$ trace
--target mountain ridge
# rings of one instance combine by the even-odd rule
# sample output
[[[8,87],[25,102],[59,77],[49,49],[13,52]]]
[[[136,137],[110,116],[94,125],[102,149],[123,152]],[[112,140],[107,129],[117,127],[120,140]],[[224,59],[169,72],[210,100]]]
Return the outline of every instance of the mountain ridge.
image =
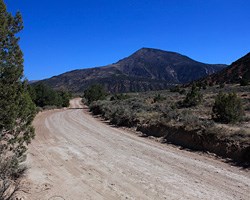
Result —
[[[68,90],[75,93],[82,93],[86,88],[92,84],[102,84],[106,89],[112,93],[145,91],[152,90],[159,90],[168,88],[174,84],[178,84],[187,83],[216,72],[226,67],[226,65],[220,64],[207,64],[196,61],[188,57],[175,52],[143,47],[131,55],[122,59],[115,63],[109,65],[98,67],[83,69],[77,69],[40,81],[56,89]]]
[[[226,68],[218,72],[219,73],[212,74],[205,78],[197,82],[206,82],[210,84],[220,84],[225,83],[227,84],[240,83],[242,79],[247,81],[250,82],[250,52],[247,54],[235,61],[230,65]]]

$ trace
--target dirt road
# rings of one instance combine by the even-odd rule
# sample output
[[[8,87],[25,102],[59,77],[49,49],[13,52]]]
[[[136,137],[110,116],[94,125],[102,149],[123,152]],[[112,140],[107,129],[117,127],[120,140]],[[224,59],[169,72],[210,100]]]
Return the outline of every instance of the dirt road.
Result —
[[[25,199],[46,200],[58,200],[62,199],[69,200],[86,200],[91,199],[95,200],[104,199],[144,199],[142,200],[179,199],[250,199],[250,172],[229,165],[213,158],[196,153],[183,150],[167,145],[161,144],[149,139],[139,137],[132,133],[121,129],[114,128],[94,118],[88,113],[87,109],[81,109],[80,99],[75,99],[71,101],[71,109],[48,111],[39,113],[35,119],[34,124],[36,128],[36,137],[30,146],[27,162],[28,167]]]

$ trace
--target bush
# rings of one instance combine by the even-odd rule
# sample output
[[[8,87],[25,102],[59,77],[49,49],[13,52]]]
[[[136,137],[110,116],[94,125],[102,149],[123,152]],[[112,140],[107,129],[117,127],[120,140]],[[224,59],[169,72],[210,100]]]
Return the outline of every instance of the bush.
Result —
[[[170,88],[170,92],[180,92],[180,86],[178,84],[177,86]]]
[[[68,107],[69,105],[69,101],[71,97],[71,94],[65,91],[56,91],[51,88],[48,86],[42,83],[39,83],[29,86],[29,94],[31,95],[33,102],[37,105],[35,106],[42,107],[52,106],[61,107]]]
[[[18,164],[20,163],[20,161],[16,156],[4,155],[1,152],[0,155],[0,199],[2,200],[13,199],[13,198],[15,194],[20,188],[19,179],[23,176],[25,171],[26,171],[26,167],[22,165]]]
[[[202,95],[199,90],[195,85],[193,85],[191,91],[187,93],[186,97],[185,98],[181,104],[184,107],[189,107],[196,106],[200,104],[202,100]]]
[[[155,102],[153,103],[160,102],[166,100],[166,98],[162,96],[159,94],[155,96],[153,100]]]
[[[225,87],[225,83],[220,83],[219,86],[219,88],[224,88]]]
[[[219,93],[215,99],[215,101],[214,105],[212,109],[213,113],[212,116],[215,121],[217,121],[225,123],[234,123],[242,120],[243,116],[244,116],[244,112],[241,100],[235,93],[231,93],[227,94]]]
[[[69,103],[71,98],[72,98],[72,96],[69,92],[65,91],[59,91],[57,92],[61,99],[60,103],[62,107],[67,107],[71,104]]]
[[[179,94],[183,95],[186,94],[186,90],[185,89],[181,89],[179,92]]]
[[[116,111],[112,113],[111,119],[111,123],[116,125],[119,126],[132,127],[136,125],[137,121],[136,119],[135,121],[135,117],[133,112],[128,108],[126,108],[120,107],[120,108],[116,110]]]
[[[122,94],[117,94],[113,95],[110,99],[110,101],[121,100],[125,100],[130,98],[131,97],[127,94],[120,93]]]
[[[210,87],[213,87],[214,85],[213,81],[212,83],[211,81],[209,84]]]
[[[107,94],[104,88],[100,85],[93,85],[91,86],[87,89],[84,91],[84,97],[87,101],[88,104],[92,103],[94,101],[100,100],[104,100],[107,95]]]
[[[246,79],[241,79],[240,82],[240,86],[247,86],[249,83],[250,82]]]

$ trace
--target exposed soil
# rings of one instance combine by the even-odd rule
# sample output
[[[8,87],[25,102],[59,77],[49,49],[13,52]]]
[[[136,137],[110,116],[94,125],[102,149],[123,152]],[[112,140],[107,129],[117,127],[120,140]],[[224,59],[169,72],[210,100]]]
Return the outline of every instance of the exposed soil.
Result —
[[[172,125],[168,126],[169,125],[147,125],[137,126],[137,130],[142,132],[146,136],[151,136],[163,138],[165,142],[181,146],[188,149],[214,153],[219,156],[229,159],[236,164],[241,166],[250,167],[250,150],[249,141],[241,142],[237,141],[229,137],[220,137],[214,133],[212,134],[204,133],[207,130],[203,130],[203,134],[200,130],[187,130],[183,127],[176,127]],[[225,129],[221,131],[228,131]]]
[[[170,145],[161,144],[152,140],[140,137],[128,131],[112,127],[91,116],[86,108],[81,109],[80,99],[75,99],[71,101],[71,108],[51,111],[46,111],[38,114],[35,119],[34,124],[36,131],[36,137],[30,146],[27,161],[28,169],[26,181],[24,181],[25,187],[24,199],[48,200],[63,199],[71,200],[126,199],[143,199],[147,200],[158,199],[246,199],[250,199],[250,175],[249,171],[224,163],[212,156],[181,150]]]

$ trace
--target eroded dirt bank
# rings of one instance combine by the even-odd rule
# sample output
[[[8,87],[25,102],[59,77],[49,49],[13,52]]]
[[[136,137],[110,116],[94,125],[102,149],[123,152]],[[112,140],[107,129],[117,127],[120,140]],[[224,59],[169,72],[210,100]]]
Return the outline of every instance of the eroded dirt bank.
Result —
[[[113,128],[92,117],[87,111],[87,109],[76,109],[82,107],[80,103],[80,99],[75,99],[71,101],[71,109],[48,111],[38,114],[34,122],[36,129],[36,137],[29,149],[27,164],[29,168],[25,185],[26,189],[24,195],[26,199],[38,199],[42,200],[53,199],[81,200],[90,199],[96,200],[101,199],[178,199],[250,199],[250,176],[249,171],[243,170],[206,156],[191,152],[180,150],[174,147],[162,144],[143,138],[139,137],[124,130]]]
[[[244,165],[249,167],[250,163],[250,153],[249,142],[241,143],[231,139],[227,138],[220,137],[215,134],[200,133],[198,130],[193,130],[189,131],[182,127],[177,127],[162,125],[153,125],[149,126],[145,125],[143,126],[137,126],[137,130],[142,132],[147,136],[162,137],[166,142],[181,146],[185,148],[206,152],[207,151],[223,157],[224,158],[229,158],[233,161],[240,165]]]

